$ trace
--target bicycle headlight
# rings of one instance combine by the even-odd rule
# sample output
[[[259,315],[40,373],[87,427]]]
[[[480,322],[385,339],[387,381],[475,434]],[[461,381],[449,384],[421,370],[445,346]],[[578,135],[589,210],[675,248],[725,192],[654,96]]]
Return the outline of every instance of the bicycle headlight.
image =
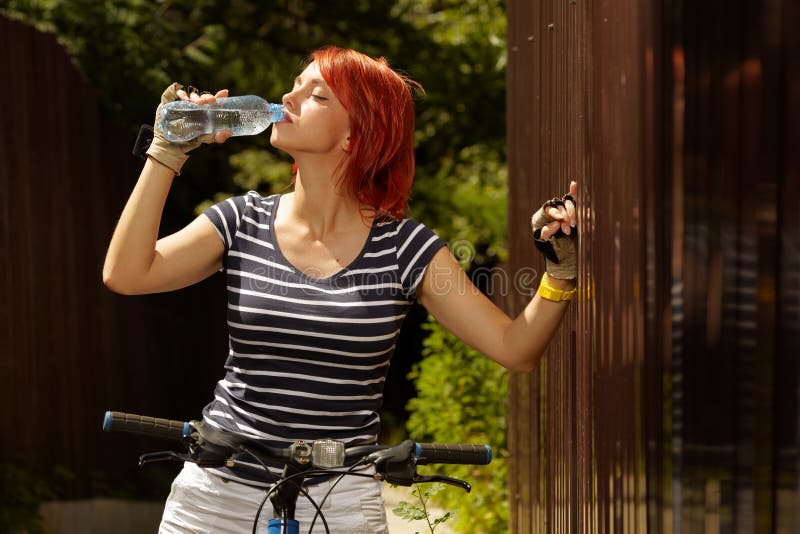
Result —
[[[343,467],[345,458],[345,446],[343,442],[327,439],[322,439],[313,441],[312,452],[312,462],[314,466],[324,468],[330,468]]]

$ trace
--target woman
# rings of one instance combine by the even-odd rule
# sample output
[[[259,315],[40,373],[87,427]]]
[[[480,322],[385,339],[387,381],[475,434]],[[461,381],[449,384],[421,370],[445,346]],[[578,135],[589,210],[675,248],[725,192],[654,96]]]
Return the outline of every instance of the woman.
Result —
[[[197,282],[220,270],[226,270],[230,347],[225,377],[217,383],[214,399],[203,411],[204,421],[211,426],[257,438],[272,446],[285,446],[298,439],[333,438],[351,444],[376,442],[384,380],[402,320],[415,299],[456,336],[511,370],[531,372],[559,324],[577,276],[572,234],[576,222],[574,181],[567,201],[550,202],[532,217],[538,244],[548,250],[549,286],[513,321],[476,289],[440,239],[425,225],[403,218],[414,172],[412,81],[393,71],[383,59],[375,60],[357,52],[332,47],[316,51],[283,100],[287,118],[271,128],[271,144],[294,158],[294,191],[265,197],[253,192],[218,203],[174,235],[156,239],[162,210],[172,180],[188,157],[187,152],[203,142],[225,142],[230,131],[188,144],[168,144],[157,131],[144,169],[115,229],[104,267],[104,281],[110,289],[127,295],[175,290]],[[242,456],[234,468],[205,470],[188,463],[172,485],[160,532],[248,532],[266,485],[278,475],[278,465],[266,472],[250,458]],[[361,477],[345,477],[323,508],[332,533],[386,532],[379,483]],[[178,98],[206,105],[228,95],[225,89],[213,95],[188,94],[175,83],[163,95],[162,102]],[[309,525],[314,510],[301,498],[296,513],[302,524]],[[311,497],[326,493],[330,480],[311,484]]]

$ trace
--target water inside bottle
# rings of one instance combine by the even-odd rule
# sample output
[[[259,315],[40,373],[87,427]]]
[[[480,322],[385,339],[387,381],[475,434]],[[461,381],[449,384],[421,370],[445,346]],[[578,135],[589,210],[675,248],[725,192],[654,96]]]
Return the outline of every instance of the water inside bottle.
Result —
[[[216,116],[214,122],[216,131],[228,129],[232,131],[234,136],[258,134],[266,129],[272,123],[270,115],[262,110],[215,110],[212,114]]]
[[[193,109],[172,109],[168,111],[162,122],[161,128],[165,138],[171,141],[187,141],[197,137],[211,132],[212,128],[211,121],[208,113],[202,109],[195,108]]]
[[[270,115],[263,110],[250,110],[196,109],[176,109],[170,110],[164,121],[163,134],[168,140],[187,141],[206,134],[227,130],[231,130],[234,136],[253,135],[263,131],[272,123]]]

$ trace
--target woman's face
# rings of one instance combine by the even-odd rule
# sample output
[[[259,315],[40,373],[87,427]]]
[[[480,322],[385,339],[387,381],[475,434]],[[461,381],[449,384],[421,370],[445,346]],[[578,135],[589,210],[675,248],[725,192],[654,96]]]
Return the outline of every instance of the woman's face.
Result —
[[[296,159],[303,154],[332,155],[338,158],[346,148],[349,134],[349,120],[347,112],[322,77],[314,61],[295,79],[292,91],[283,96],[283,103],[286,109],[286,119],[274,125],[271,132],[270,141],[272,145],[290,154]]]

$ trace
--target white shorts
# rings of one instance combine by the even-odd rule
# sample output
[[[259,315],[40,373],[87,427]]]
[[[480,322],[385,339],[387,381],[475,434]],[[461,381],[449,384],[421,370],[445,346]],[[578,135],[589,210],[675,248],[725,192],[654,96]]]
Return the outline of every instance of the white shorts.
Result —
[[[266,491],[225,479],[191,463],[185,463],[183,469],[173,482],[159,529],[159,534],[249,534],[259,506],[264,498]],[[387,534],[388,530],[381,492],[382,483],[366,477],[345,476],[335,487],[321,507],[331,534]],[[302,494],[298,498],[295,518],[300,522],[300,534],[307,534],[316,510]],[[305,488],[318,505],[337,478],[328,481]],[[267,520],[275,517],[271,502],[267,500],[259,518],[258,534],[267,534]],[[326,532],[322,522],[318,516],[312,529],[314,534]]]

